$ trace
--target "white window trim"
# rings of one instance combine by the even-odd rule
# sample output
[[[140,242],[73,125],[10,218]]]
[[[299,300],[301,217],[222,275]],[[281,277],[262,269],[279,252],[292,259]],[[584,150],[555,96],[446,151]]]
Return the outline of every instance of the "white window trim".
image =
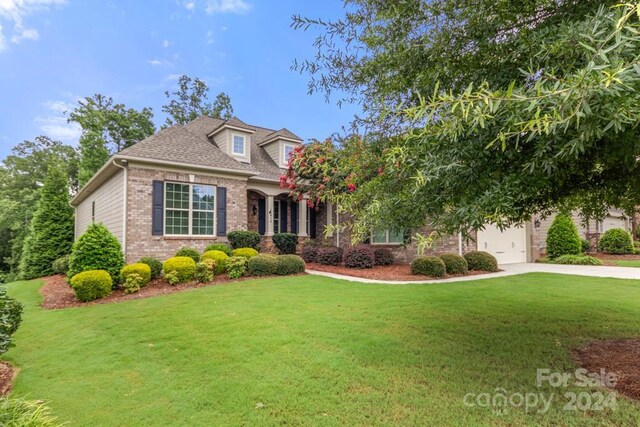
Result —
[[[281,227],[281,214],[280,216],[281,210],[280,201],[278,200],[274,200],[273,225],[273,230],[274,234],[280,232]],[[277,227],[276,224],[276,220],[277,222]]]
[[[372,229],[370,236],[370,244],[373,245],[383,245],[390,246],[388,245],[398,246],[403,244],[404,243],[404,239],[403,238],[403,242],[390,242],[389,240],[390,230],[386,228],[385,233],[385,242],[374,242],[374,232]]]
[[[282,162],[282,166],[286,168],[288,165],[288,159],[286,156],[286,149],[287,147],[291,147],[293,151],[296,147],[296,144],[287,143],[283,143],[282,146],[282,151],[281,156]]]
[[[231,136],[231,151],[232,155],[240,157],[247,157],[247,139],[245,135],[238,134],[236,133],[232,133]],[[239,137],[243,139],[243,149],[242,153],[237,153],[234,151],[235,145],[235,137]]]
[[[171,237],[217,237],[217,211],[216,207],[217,201],[217,187],[212,185],[189,183],[169,181],[165,181],[163,188],[163,222],[164,220],[163,228],[164,236]],[[213,215],[213,234],[193,234],[193,212],[212,212],[208,210],[193,209],[193,186],[209,187],[213,189],[214,198]],[[167,208],[167,184],[187,185],[189,188],[189,196],[188,209]],[[171,234],[167,233],[167,226],[166,219],[168,210],[177,211],[188,211],[188,234]]]

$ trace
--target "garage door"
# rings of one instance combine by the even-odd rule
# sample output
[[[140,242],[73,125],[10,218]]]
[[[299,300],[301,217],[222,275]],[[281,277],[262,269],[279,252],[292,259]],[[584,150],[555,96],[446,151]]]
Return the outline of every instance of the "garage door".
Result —
[[[495,256],[499,264],[519,263],[527,261],[526,244],[526,231],[525,227],[512,227],[501,231],[496,227],[488,224],[483,231],[478,231],[477,243],[478,241],[478,250],[485,251],[490,253]]]
[[[628,229],[627,225],[627,221],[625,218],[619,217],[607,216],[602,224],[602,231],[605,232],[611,229],[616,228],[621,228],[625,230]]]

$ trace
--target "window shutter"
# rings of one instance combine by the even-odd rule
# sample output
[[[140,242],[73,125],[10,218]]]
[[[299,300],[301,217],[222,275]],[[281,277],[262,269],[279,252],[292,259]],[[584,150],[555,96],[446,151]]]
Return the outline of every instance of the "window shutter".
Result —
[[[152,235],[159,236],[163,235],[164,221],[163,222],[164,206],[164,182],[154,180],[152,184]]]
[[[309,220],[310,224],[310,228],[309,235],[310,233],[310,238],[316,238],[316,212],[315,208],[311,208],[310,211]]]
[[[224,187],[217,187],[217,236],[226,236],[227,228],[227,189]]]
[[[260,235],[264,235],[266,231],[266,205],[265,200],[266,199],[262,198],[258,200],[258,231]]]
[[[288,205],[286,200],[282,200],[280,203],[281,216],[280,214],[281,221],[280,232],[285,233],[287,233],[288,229],[287,224],[288,220],[287,209],[287,205]]]
[[[291,233],[295,234],[299,234],[298,213],[298,204],[297,202],[293,202],[290,204],[291,208]]]

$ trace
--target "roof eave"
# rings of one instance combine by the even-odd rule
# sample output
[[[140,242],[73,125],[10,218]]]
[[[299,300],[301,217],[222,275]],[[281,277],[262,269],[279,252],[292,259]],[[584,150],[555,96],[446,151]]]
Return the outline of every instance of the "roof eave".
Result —
[[[302,139],[296,139],[288,137],[281,136],[278,136],[274,137],[259,143],[258,145],[261,146],[267,145],[278,140],[282,140],[287,142],[291,142],[299,144],[300,144],[304,143]]]
[[[211,137],[221,132],[226,129],[229,129],[243,132],[253,134],[257,131],[251,129],[238,127],[230,125],[224,124],[213,131],[207,134],[207,137]]]

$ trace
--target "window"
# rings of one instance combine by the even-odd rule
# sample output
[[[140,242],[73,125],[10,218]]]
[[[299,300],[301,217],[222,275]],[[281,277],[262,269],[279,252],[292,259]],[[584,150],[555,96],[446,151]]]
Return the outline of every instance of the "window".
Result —
[[[404,241],[404,237],[405,233],[404,230],[395,231],[385,230],[373,230],[371,237],[371,244],[402,244]]]
[[[287,167],[290,156],[294,149],[294,146],[290,144],[284,144],[283,149],[283,161],[282,159],[283,166]]]
[[[244,156],[246,155],[245,150],[245,137],[240,135],[233,135],[232,151],[234,155]]]
[[[280,231],[280,201],[276,200],[274,203],[273,219],[274,233],[279,233]]]
[[[210,236],[214,235],[215,225],[215,187],[210,186],[173,183],[165,183],[165,234],[170,235],[205,235]]]

